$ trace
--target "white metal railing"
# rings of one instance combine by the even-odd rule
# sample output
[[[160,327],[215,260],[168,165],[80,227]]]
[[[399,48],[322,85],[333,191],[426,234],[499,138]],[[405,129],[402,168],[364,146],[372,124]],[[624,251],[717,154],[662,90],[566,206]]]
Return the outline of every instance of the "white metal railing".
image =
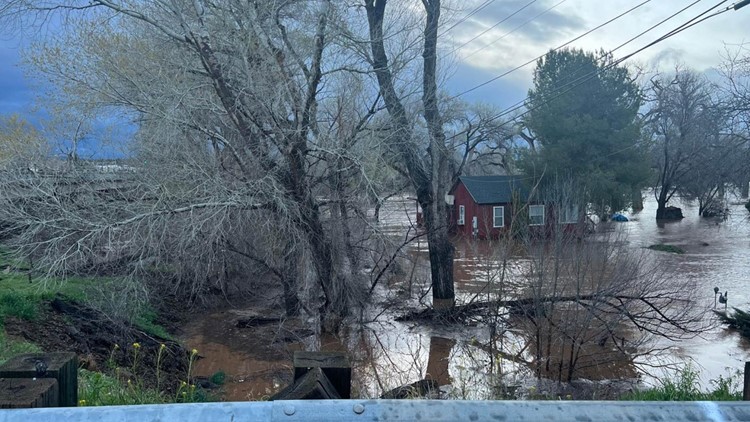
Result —
[[[357,421],[593,421],[750,421],[750,404],[746,402],[619,402],[575,401],[476,401],[422,400],[308,400],[303,401],[245,402],[225,402],[190,404],[62,408],[48,408],[0,410],[0,421],[15,422],[50,422],[73,421],[89,422],[154,421],[233,421],[318,421],[322,422]]]

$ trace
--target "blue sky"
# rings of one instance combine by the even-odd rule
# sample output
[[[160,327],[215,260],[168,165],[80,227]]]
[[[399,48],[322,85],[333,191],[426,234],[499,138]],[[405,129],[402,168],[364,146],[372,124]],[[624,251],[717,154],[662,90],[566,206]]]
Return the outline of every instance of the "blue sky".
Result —
[[[20,60],[17,40],[0,40],[0,114],[18,113],[25,114],[29,111],[34,95],[32,91],[28,87],[28,82],[22,70],[18,65]]]
[[[445,89],[453,95],[473,87],[522,63],[532,59],[638,4],[643,0],[539,0],[531,3],[527,0],[492,0],[478,13],[463,21],[444,35],[441,40]],[[731,48],[750,39],[750,7],[737,11],[730,11],[698,25],[644,52],[631,61],[647,69],[668,71],[681,64],[703,72],[719,67],[726,44]],[[17,113],[29,117],[37,91],[19,66],[20,58],[19,46],[27,42],[22,35],[0,34],[0,64],[0,114]],[[602,48],[609,50],[687,5],[687,0],[654,0],[614,23],[576,42],[572,46],[589,50]],[[532,64],[461,98],[471,101],[480,101],[504,108],[524,99],[531,85]],[[614,56],[619,57],[632,51],[699,13],[717,2],[704,0],[657,29],[620,50]],[[443,0],[447,10],[443,13],[444,28],[463,18],[476,7],[485,4],[485,0]],[[497,27],[492,26],[525,6],[523,10]]]

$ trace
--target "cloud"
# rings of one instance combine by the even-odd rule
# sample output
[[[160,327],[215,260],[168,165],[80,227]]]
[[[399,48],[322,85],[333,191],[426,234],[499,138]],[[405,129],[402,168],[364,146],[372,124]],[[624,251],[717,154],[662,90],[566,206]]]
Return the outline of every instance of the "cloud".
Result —
[[[534,3],[520,12],[517,12],[528,4],[528,0],[511,0],[492,4],[463,23],[454,28],[451,35],[456,46],[466,44],[462,49],[467,53],[483,47],[491,46],[508,47],[510,41],[517,41],[519,37],[526,43],[548,44],[561,36],[580,29],[585,22],[577,15],[564,14],[551,7],[557,4],[550,1]]]

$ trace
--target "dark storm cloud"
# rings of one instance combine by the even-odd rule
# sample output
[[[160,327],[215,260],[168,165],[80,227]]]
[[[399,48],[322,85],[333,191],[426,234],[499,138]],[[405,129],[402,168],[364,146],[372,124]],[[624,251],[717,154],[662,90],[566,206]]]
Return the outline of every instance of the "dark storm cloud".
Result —
[[[32,92],[28,88],[22,71],[18,66],[19,57],[17,49],[12,44],[0,42],[0,114],[6,114],[26,111],[31,101]]]
[[[522,36],[530,42],[537,44],[550,44],[562,34],[577,32],[584,28],[585,22],[580,17],[562,13],[554,9],[542,14],[540,14],[559,2],[558,0],[551,0],[547,1],[538,1],[495,28],[490,36],[489,32],[482,37],[483,42],[492,42],[498,33],[505,34],[533,18],[534,19],[512,34],[515,36]],[[473,16],[454,30],[458,39],[469,39],[513,14],[526,5],[529,0],[508,0],[494,3]]]

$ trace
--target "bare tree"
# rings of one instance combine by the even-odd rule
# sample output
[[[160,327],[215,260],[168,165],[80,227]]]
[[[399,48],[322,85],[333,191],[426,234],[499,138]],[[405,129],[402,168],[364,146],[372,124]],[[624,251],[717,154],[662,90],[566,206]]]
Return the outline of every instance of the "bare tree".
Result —
[[[746,43],[733,51],[728,50],[721,70],[724,78],[722,86],[731,122],[732,135],[745,142],[732,158],[741,160],[746,163],[750,161],[750,50]],[[750,190],[750,168],[745,165],[740,171],[734,172],[730,175],[731,182],[740,187],[740,194],[741,198],[747,198]]]
[[[656,219],[667,218],[666,209],[668,202],[681,187],[688,185],[691,179],[698,177],[696,170],[712,145],[718,143],[724,119],[717,99],[712,96],[709,84],[693,72],[678,69],[672,77],[655,78],[651,80],[650,95],[650,109],[646,117],[646,137],[651,141],[654,164],[657,173],[654,184],[654,193],[658,205]]]
[[[436,309],[451,308],[455,302],[453,275],[453,264],[454,248],[450,241],[447,220],[448,205],[444,198],[450,188],[457,179],[466,162],[482,139],[474,127],[478,124],[467,119],[466,125],[451,136],[446,135],[444,111],[442,110],[438,90],[438,31],[441,9],[441,0],[423,0],[422,4],[425,12],[420,52],[423,58],[421,73],[421,115],[427,132],[422,137],[418,127],[414,124],[407,106],[409,91],[398,85],[401,54],[392,54],[390,58],[386,43],[393,35],[384,30],[387,19],[387,0],[365,0],[365,8],[369,25],[369,42],[371,66],[377,78],[379,90],[392,121],[393,133],[390,142],[398,160],[397,164],[408,177],[423,212],[429,247],[433,304]],[[390,8],[391,20],[398,12]],[[458,161],[453,155],[459,150]],[[388,28],[393,29],[392,21]]]
[[[133,158],[118,177],[104,177],[97,171],[70,173],[45,179],[14,178],[3,182],[3,216],[17,223],[18,243],[30,254],[40,255],[49,270],[62,273],[118,261],[131,271],[164,273],[177,279],[176,287],[189,280],[188,291],[195,296],[211,285],[222,289],[250,266],[259,267],[279,278],[284,287],[287,313],[295,313],[298,303],[294,297],[303,287],[313,304],[320,294],[320,317],[335,323],[359,299],[356,220],[366,215],[355,208],[368,181],[355,148],[361,133],[377,110],[376,102],[352,88],[361,82],[361,61],[346,56],[349,46],[342,9],[328,1],[315,4],[295,2],[233,1],[218,3],[203,1],[174,1],[139,2],[99,0],[91,2],[13,0],[0,9],[4,21],[30,23],[60,12],[69,25],[56,44],[49,39],[32,61],[43,74],[64,88],[67,98],[98,110],[112,110],[136,122],[138,129]],[[60,184],[61,176],[72,182]]]

